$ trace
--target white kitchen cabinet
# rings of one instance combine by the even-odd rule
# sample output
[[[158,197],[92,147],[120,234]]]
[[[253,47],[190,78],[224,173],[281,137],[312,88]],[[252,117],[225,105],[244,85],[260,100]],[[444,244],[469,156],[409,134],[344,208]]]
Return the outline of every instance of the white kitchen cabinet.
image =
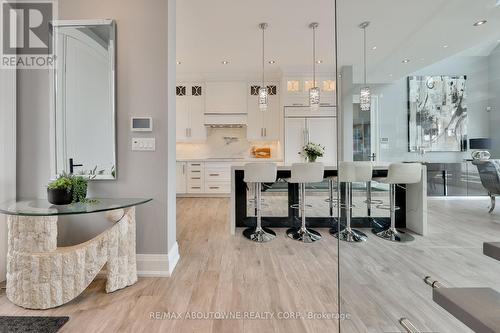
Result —
[[[187,162],[187,193],[204,193],[204,162]]]
[[[285,106],[309,106],[309,89],[313,86],[312,77],[292,77],[286,76],[283,80],[283,85],[282,98]],[[320,104],[324,106],[336,105],[336,83],[333,76],[327,75],[318,75],[316,78],[316,83],[320,90]]]
[[[223,194],[230,194],[231,177],[230,172],[231,167],[231,163],[215,162],[206,162],[204,170],[205,170],[204,179],[204,192],[208,194],[212,193]]]
[[[176,193],[179,194],[183,194],[187,192],[187,163],[185,162],[177,162],[176,165]]]
[[[325,154],[322,158],[318,158],[318,162],[322,162],[328,165],[332,165],[336,164],[336,153],[337,149],[336,144],[337,139],[336,134],[336,117],[287,117],[285,120],[285,163],[290,164],[288,163],[304,162],[305,160],[299,153],[307,142],[311,142],[323,145],[325,148]]]
[[[206,139],[206,129],[204,125],[204,117],[205,103],[204,96],[205,94],[203,85],[199,83],[179,83],[176,88],[176,138],[178,142],[191,142],[202,141]]]
[[[336,118],[332,117],[327,118],[307,118],[307,133],[309,142],[318,143],[325,146],[325,153],[323,157],[318,159],[318,161],[330,165],[336,164],[337,156],[337,139]]]
[[[185,162],[177,161],[177,193],[195,196],[199,194],[205,196],[211,194],[229,194],[231,190],[231,162],[218,162],[196,161]]]
[[[267,84],[268,90],[268,107],[266,111],[261,111],[258,104],[258,87],[261,86],[257,83],[249,85],[247,90],[248,110],[247,137],[248,140],[268,140],[272,141],[280,139],[280,124],[281,114],[280,109],[279,86],[277,83],[272,82]]]
[[[306,118],[285,118],[285,163],[288,164],[292,163],[305,162],[304,158],[298,154],[301,150],[302,146],[306,144]]]
[[[210,81],[206,83],[206,96],[205,113],[210,114],[222,114],[226,113],[237,114],[246,114],[247,100],[246,91],[247,83],[244,81]]]

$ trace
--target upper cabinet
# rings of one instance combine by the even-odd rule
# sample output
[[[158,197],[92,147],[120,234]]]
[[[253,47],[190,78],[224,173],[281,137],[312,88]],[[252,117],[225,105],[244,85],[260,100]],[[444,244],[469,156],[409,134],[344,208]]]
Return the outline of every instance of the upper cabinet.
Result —
[[[261,111],[258,104],[258,91],[261,84],[256,82],[248,83],[247,90],[248,113],[247,136],[248,140],[266,140],[272,141],[280,139],[281,118],[280,105],[280,88],[278,82],[267,82],[266,84],[268,92],[268,106],[266,111]]]
[[[205,113],[210,114],[223,114],[227,113],[236,114],[247,114],[247,97],[246,99],[247,83],[244,81],[210,81],[206,83],[206,96]]]
[[[205,97],[205,86],[201,83],[187,83],[178,83],[176,87],[176,138],[178,142],[187,142],[202,141],[206,139],[206,129],[204,125]]]
[[[295,76],[285,76],[283,79],[283,87],[282,96],[284,106],[309,106],[309,89],[314,87],[312,78]],[[323,106],[334,106],[336,103],[336,82],[333,75],[331,76],[327,76],[319,74],[316,78],[316,84],[320,89],[320,104]]]

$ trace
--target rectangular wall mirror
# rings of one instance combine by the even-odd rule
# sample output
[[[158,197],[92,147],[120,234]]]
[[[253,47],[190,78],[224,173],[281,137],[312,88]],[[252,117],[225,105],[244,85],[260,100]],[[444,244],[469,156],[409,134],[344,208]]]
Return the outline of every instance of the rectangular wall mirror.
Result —
[[[54,40],[56,63],[51,75],[52,81],[52,127],[51,134],[53,159],[52,164],[52,174],[55,176],[64,172],[68,173],[89,175],[93,179],[116,179],[117,168],[116,163],[115,88],[116,28],[113,20],[80,20],[76,21],[54,21],[52,32]]]

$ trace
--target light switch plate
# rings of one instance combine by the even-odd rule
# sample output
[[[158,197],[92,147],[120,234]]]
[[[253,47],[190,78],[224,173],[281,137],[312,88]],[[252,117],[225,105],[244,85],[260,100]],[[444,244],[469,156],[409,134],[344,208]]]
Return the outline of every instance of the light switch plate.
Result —
[[[132,151],[155,151],[155,138],[132,138]]]

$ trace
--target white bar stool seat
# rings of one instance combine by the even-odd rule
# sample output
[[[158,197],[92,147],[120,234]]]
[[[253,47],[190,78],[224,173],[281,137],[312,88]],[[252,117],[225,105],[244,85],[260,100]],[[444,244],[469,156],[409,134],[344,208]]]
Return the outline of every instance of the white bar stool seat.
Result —
[[[372,229],[372,232],[381,238],[395,242],[406,242],[414,240],[414,237],[403,231],[395,229],[395,212],[401,208],[396,205],[396,186],[400,186],[397,184],[413,184],[421,181],[422,164],[418,163],[393,163],[389,165],[387,177],[379,180],[381,183],[390,184],[390,203],[389,207],[382,205],[377,206],[378,208],[390,210],[390,215],[391,223],[389,228],[384,230],[376,229]]]
[[[319,232],[306,228],[306,184],[311,183],[318,183],[323,181],[324,173],[324,165],[321,163],[314,162],[316,163],[293,163],[291,169],[291,176],[288,182],[299,184],[300,207],[301,219],[301,227],[288,229],[286,233],[292,239],[306,243],[311,243],[319,240],[322,238]]]
[[[270,229],[262,227],[262,210],[261,187],[262,183],[274,183],[277,178],[277,165],[274,163],[261,162],[263,163],[249,163],[244,166],[244,181],[247,183],[252,183],[254,186],[254,192],[255,194],[254,201],[256,209],[256,218],[257,220],[256,227],[249,227],[243,231],[243,235],[250,240],[260,243],[271,241],[276,237],[276,233]]]
[[[351,208],[353,207],[351,198],[352,192],[352,183],[357,182],[370,182],[372,178],[373,167],[371,162],[364,162],[360,161],[354,162],[343,162],[339,162],[338,173],[339,183],[346,183],[345,192],[345,205],[343,205],[346,211],[346,225],[344,229],[339,232],[337,229],[331,229],[330,233],[341,240],[349,242],[362,242],[367,240],[367,236],[363,232],[351,228],[351,222],[352,218],[351,213]]]

